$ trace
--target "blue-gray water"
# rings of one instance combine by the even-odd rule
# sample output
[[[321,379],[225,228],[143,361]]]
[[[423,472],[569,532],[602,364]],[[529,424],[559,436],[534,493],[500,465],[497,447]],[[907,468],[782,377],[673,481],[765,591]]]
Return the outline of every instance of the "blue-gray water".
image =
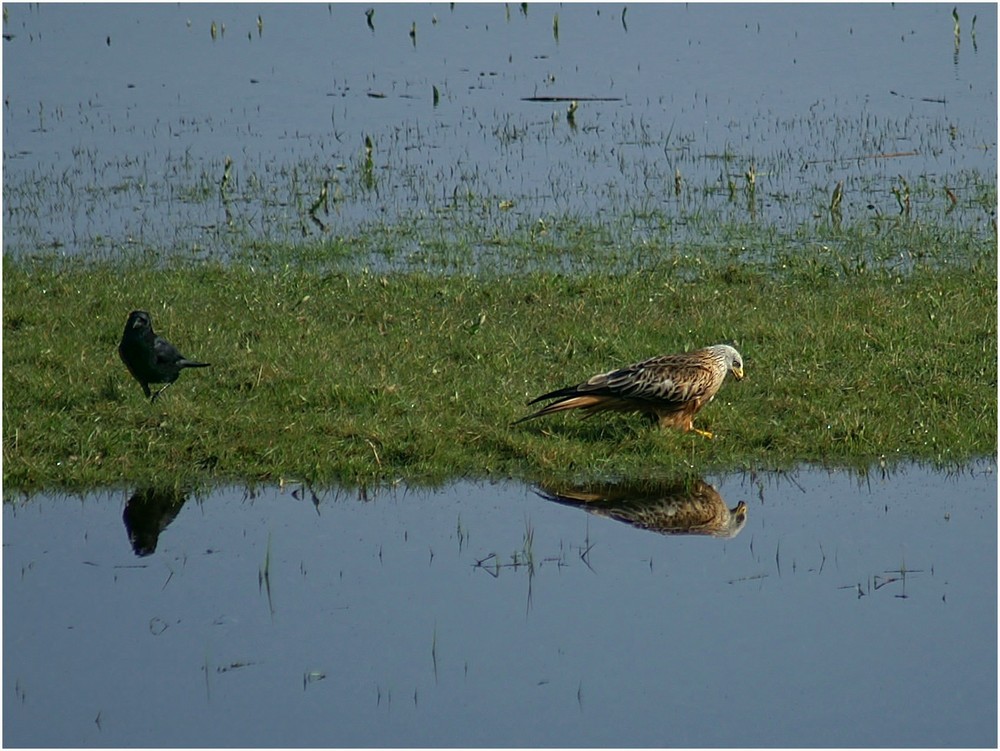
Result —
[[[747,523],[733,538],[656,533],[546,499],[518,483],[460,483],[435,491],[311,493],[298,487],[222,490],[209,496],[163,503],[155,533],[138,536],[131,491],[4,503],[4,745],[665,746],[995,746],[997,739],[997,487],[994,463],[989,461],[950,475],[912,467],[887,478],[809,469],[789,475],[705,478],[729,508],[747,503]],[[125,517],[143,554],[135,555]]]
[[[812,233],[827,217],[834,185],[843,180],[845,221],[899,215],[898,196],[912,191],[913,218],[990,232],[991,207],[981,205],[981,189],[996,182],[997,76],[995,4],[769,5],[527,5],[376,5],[370,30],[363,5],[47,5],[7,4],[3,63],[4,252],[221,254],[257,241],[314,242],[324,236],[404,227],[384,240],[393,254],[421,263],[412,235],[488,246],[493,236],[544,228],[551,234],[569,217],[606,225],[612,242],[740,241],[711,235],[715,226],[751,222],[788,237]],[[525,101],[532,97],[579,98],[572,124],[566,101]],[[749,171],[756,173],[751,211],[742,196]],[[331,188],[321,211],[309,215],[326,179]],[[233,159],[224,195],[220,190],[227,157]],[[365,167],[365,138],[372,142],[371,164]],[[961,15],[957,44],[952,7]]]

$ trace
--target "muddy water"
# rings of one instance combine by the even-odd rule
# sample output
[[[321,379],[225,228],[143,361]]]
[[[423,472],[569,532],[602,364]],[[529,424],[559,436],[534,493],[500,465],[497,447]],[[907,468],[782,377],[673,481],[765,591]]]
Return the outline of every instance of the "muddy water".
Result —
[[[311,492],[301,488],[226,489],[200,498],[146,489],[72,497],[41,497],[4,504],[4,745],[341,745],[354,746],[461,745],[994,746],[997,741],[997,491],[995,465],[987,462],[948,475],[913,467],[887,478],[809,469],[788,475],[688,478],[686,483],[527,487],[512,483],[460,483],[437,490]]]

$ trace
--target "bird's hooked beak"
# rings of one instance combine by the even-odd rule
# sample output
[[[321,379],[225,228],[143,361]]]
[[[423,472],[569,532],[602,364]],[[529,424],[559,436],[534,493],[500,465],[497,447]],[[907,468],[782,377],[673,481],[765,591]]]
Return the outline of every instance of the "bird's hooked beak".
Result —
[[[732,367],[732,373],[736,380],[742,380],[744,377],[744,372],[742,366],[738,367]]]

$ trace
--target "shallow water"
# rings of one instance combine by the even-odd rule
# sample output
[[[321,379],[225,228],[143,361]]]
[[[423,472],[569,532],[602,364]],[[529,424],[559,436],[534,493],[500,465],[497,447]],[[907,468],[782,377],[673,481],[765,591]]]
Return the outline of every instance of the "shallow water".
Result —
[[[7,5],[3,62],[4,252],[173,253],[219,256],[255,241],[308,242],[377,225],[403,228],[385,237],[382,263],[424,264],[438,239],[487,251],[494,237],[539,230],[549,240],[573,231],[559,221],[577,217],[607,228],[610,242],[747,242],[746,237],[712,236],[722,226],[750,224],[790,235],[830,222],[831,193],[842,180],[845,222],[900,215],[899,194],[912,192],[913,218],[993,233],[980,192],[996,182],[996,5],[963,4],[957,45],[950,4],[853,5],[532,5],[509,4],[376,5],[370,29],[361,4],[259,5]],[[325,180],[331,185],[321,208],[310,214]],[[580,100],[570,123],[567,99]],[[226,190],[219,190],[231,157]]]
[[[647,746],[995,746],[997,739],[997,486],[994,462],[946,475],[914,467],[885,478],[815,470],[755,477],[710,477],[693,484],[702,507],[748,509],[733,537],[682,533],[676,522],[684,503],[679,488],[627,488],[601,507],[614,488],[530,488],[514,483],[460,483],[437,490],[321,493],[299,488],[226,489],[197,499],[129,491],[4,503],[4,745],[48,745]],[[653,531],[575,507],[628,509],[666,495],[672,529]]]

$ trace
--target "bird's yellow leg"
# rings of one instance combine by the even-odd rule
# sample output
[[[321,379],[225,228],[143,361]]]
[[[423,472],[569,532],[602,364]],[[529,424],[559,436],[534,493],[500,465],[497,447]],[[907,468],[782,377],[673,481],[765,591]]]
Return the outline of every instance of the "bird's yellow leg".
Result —
[[[692,428],[692,431],[704,437],[709,439],[713,439],[714,435],[712,432],[703,430],[696,428]]]

